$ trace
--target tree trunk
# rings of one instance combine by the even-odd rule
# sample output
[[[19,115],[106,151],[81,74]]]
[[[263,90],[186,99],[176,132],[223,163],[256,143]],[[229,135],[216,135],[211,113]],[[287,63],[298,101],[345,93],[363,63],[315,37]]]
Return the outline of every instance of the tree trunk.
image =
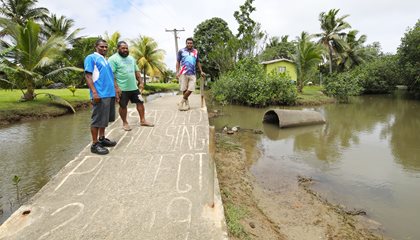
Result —
[[[33,100],[35,96],[34,92],[35,86],[34,82],[31,80],[26,80],[27,90],[24,94],[23,96],[23,100],[27,101],[31,101]]]
[[[329,46],[329,63],[330,61],[329,68],[329,73],[332,74],[332,49],[331,45],[327,45]]]
[[[144,86],[146,86],[146,72],[147,71],[143,70],[143,78]]]

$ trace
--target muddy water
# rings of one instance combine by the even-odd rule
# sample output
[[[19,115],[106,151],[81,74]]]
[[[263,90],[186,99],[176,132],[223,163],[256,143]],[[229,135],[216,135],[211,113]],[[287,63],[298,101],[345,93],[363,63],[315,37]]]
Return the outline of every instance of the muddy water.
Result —
[[[396,239],[420,239],[420,102],[404,99],[398,96],[368,96],[355,98],[351,104],[332,104],[320,107],[310,108],[321,112],[327,120],[327,124],[315,126],[281,129],[273,125],[260,123],[266,109],[259,109],[236,106],[217,107],[224,115],[211,120],[218,130],[222,129],[225,125],[232,126],[238,125],[244,128],[263,130],[264,134],[260,135],[242,133],[240,137],[247,149],[247,159],[252,165],[251,170],[263,187],[280,192],[286,181],[296,181],[297,175],[312,177],[315,181],[313,188],[329,200],[344,205],[349,209],[357,208],[366,210],[369,218],[380,223],[386,234]],[[256,150],[261,150],[261,156],[256,160],[251,157]]]
[[[0,128],[0,224],[4,222],[20,205],[26,201],[36,193],[64,166],[70,161],[85,147],[90,143],[90,110],[85,111],[80,111],[73,115],[68,115],[51,119],[31,121]],[[150,101],[163,96],[177,94],[175,93],[158,93],[146,97],[144,101]],[[20,195],[19,200],[16,192],[17,188],[12,180],[15,175],[20,177],[21,180],[18,185]]]

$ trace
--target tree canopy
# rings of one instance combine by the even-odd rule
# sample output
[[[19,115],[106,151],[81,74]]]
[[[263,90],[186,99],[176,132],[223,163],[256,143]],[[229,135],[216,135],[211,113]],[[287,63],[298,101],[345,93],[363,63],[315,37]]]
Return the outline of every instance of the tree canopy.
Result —
[[[214,57],[218,52],[221,54],[225,54],[229,57],[234,58],[228,49],[228,44],[234,36],[229,28],[227,23],[223,19],[215,17],[204,21],[197,26],[194,31],[194,43],[199,51],[200,56],[200,60],[203,66],[203,71],[210,75],[212,79],[217,78],[219,75],[221,70],[219,59],[221,59],[221,56]]]

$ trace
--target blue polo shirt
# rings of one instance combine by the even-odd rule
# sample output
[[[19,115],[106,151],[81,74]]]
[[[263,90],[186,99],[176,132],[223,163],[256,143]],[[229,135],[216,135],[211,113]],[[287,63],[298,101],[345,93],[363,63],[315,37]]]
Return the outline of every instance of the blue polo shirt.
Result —
[[[85,58],[84,63],[84,71],[87,73],[91,73],[94,86],[100,98],[115,97],[116,93],[115,94],[114,78],[111,66],[105,58],[105,57],[96,52],[89,55]],[[92,91],[90,91],[90,95],[92,99]]]

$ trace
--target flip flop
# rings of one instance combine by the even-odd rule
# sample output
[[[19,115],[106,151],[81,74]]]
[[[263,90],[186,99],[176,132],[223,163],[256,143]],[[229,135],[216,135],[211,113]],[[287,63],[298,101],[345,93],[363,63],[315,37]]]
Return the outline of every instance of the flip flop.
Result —
[[[129,125],[125,125],[124,127],[123,125],[123,129],[126,131],[131,131],[132,130],[130,126]]]
[[[153,123],[145,122],[144,123],[140,123],[141,126],[150,127],[154,127],[154,124]]]

